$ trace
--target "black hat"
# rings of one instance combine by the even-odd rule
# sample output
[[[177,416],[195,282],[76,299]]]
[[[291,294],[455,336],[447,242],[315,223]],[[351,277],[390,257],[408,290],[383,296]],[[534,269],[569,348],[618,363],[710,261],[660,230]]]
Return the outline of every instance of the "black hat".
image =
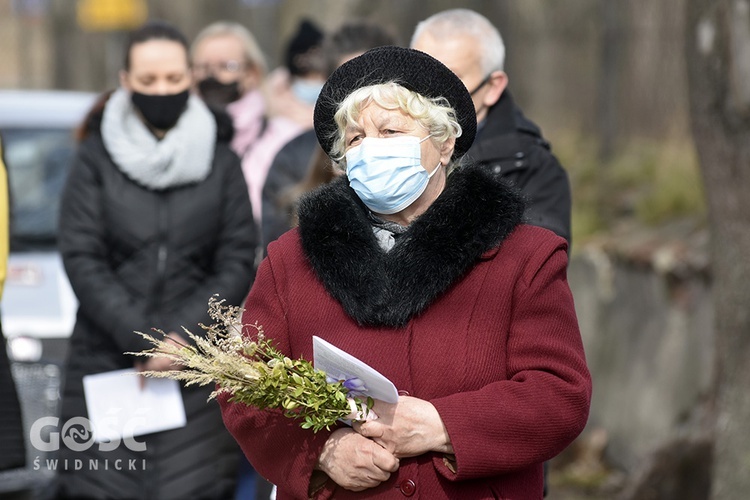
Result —
[[[429,98],[444,97],[455,111],[459,123],[462,129],[462,134],[456,141],[453,157],[459,157],[467,151],[473,142],[477,125],[474,104],[468,91],[460,79],[449,69],[438,60],[423,52],[412,49],[393,46],[384,46],[372,49],[340,66],[328,79],[320,92],[314,111],[314,127],[319,142],[325,151],[330,154],[337,131],[337,126],[333,118],[340,103],[352,92],[363,87],[393,81],[412,91]]]
[[[303,19],[299,24],[297,31],[289,41],[286,52],[286,65],[290,72],[294,76],[302,76],[312,71],[317,70],[316,66],[321,66],[323,63],[316,63],[312,54],[315,49],[319,49],[324,39],[324,33],[311,21],[307,19]],[[317,58],[322,60],[322,55],[317,55]]]

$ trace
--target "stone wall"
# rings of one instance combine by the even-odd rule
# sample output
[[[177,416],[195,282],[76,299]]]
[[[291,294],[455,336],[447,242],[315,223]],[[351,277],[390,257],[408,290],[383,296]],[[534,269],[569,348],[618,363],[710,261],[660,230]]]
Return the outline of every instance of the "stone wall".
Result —
[[[704,435],[707,428],[704,413],[713,378],[714,354],[713,313],[705,255],[705,233],[695,233],[692,239],[701,242],[696,246],[687,238],[664,239],[663,234],[641,239],[621,238],[631,243],[628,248],[597,244],[587,245],[570,260],[569,279],[574,295],[588,362],[595,382],[588,430],[605,429],[607,436],[606,460],[629,474],[635,472],[642,463],[659,449],[677,438]]]

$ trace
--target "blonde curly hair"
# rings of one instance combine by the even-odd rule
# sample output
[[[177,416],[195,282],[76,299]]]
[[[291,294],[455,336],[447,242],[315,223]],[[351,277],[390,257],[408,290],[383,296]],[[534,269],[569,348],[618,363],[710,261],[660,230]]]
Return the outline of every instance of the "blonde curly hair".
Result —
[[[356,127],[361,111],[368,105],[373,102],[385,109],[401,111],[414,119],[429,132],[431,139],[440,147],[447,139],[460,137],[462,132],[461,127],[457,120],[455,110],[450,106],[445,98],[427,98],[402,86],[395,82],[388,82],[363,87],[356,90],[347,96],[339,105],[334,117],[337,127],[330,155],[334,158],[340,169],[346,169],[345,153],[346,149],[345,132],[348,127]]]

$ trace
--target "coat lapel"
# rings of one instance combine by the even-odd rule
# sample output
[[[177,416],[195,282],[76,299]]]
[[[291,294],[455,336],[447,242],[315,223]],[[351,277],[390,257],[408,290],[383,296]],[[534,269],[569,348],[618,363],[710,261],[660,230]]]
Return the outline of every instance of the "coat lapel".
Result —
[[[484,253],[496,247],[522,222],[524,202],[516,192],[478,167],[464,167],[449,176],[445,190],[423,215],[414,221],[389,252],[383,251],[378,244],[364,206],[344,178],[338,180],[312,193],[301,202],[299,210],[299,228],[303,249],[312,267],[327,290],[359,325],[401,327],[417,315],[472,268]]]

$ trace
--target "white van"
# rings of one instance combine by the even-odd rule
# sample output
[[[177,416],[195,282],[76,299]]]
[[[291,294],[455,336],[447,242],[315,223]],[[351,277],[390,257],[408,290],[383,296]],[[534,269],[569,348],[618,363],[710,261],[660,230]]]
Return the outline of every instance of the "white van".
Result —
[[[17,360],[33,362],[45,358],[61,361],[74,324],[77,303],[66,276],[56,246],[56,238],[60,196],[76,146],[74,131],[81,123],[94,102],[96,94],[67,91],[7,91],[0,91],[0,129],[8,175],[11,204],[11,251],[6,281],[0,307],[3,332],[8,340],[10,355]]]

